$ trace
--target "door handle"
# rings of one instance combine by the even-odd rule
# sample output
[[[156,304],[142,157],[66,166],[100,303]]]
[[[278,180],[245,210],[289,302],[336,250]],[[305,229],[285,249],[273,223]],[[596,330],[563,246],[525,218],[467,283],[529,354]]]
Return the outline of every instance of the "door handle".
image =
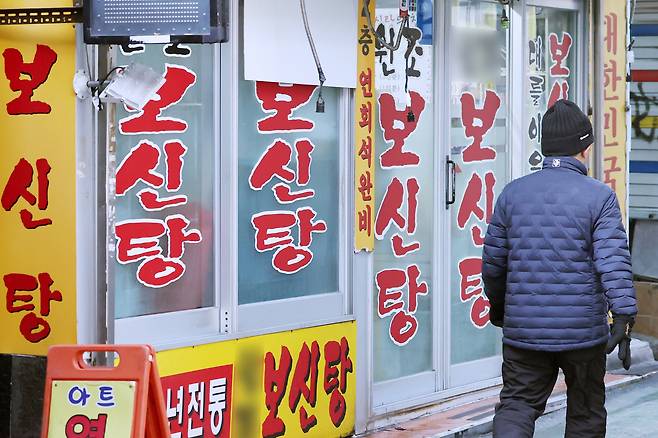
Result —
[[[445,183],[445,189],[446,209],[449,209],[450,205],[454,204],[456,199],[455,192],[455,187],[456,175],[455,171],[456,163],[451,160],[449,156],[446,156]]]

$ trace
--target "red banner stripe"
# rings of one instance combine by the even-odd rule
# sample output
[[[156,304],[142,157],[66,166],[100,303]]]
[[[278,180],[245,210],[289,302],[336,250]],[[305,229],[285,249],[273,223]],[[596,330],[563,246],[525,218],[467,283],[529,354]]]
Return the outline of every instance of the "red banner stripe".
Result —
[[[636,82],[658,82],[658,70],[631,70],[631,81]]]

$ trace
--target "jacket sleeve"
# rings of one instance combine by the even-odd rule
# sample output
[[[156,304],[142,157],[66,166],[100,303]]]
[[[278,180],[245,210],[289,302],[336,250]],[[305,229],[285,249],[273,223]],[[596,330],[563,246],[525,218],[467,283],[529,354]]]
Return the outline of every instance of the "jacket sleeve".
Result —
[[[507,274],[508,252],[509,250],[508,245],[504,206],[504,191],[497,201],[494,213],[488,227],[484,243],[482,262],[482,275],[485,293],[491,304],[490,313],[490,319],[492,323],[497,326],[502,326],[504,317],[504,312]]]
[[[593,240],[593,258],[594,268],[599,277],[608,301],[609,309],[615,315],[629,315],[634,316],[637,312],[635,291],[633,286],[631,260],[626,233],[622,223],[620,210],[615,193],[611,192],[604,204],[600,214],[594,225]]]

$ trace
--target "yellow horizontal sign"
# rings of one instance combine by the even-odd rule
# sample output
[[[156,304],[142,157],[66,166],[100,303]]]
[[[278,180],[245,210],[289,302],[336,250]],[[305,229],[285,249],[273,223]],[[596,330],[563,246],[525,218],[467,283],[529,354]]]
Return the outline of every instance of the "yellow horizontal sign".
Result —
[[[160,352],[157,358],[160,374],[167,383],[165,398],[169,409],[175,406],[175,394],[183,387],[183,395],[188,387],[201,388],[203,383],[216,381],[215,392],[221,399],[223,407],[230,407],[229,419],[230,437],[320,437],[324,438],[349,436],[354,428],[354,415],[356,391],[355,360],[356,322],[336,324],[216,343]],[[175,417],[169,421],[172,432],[181,429]],[[232,377],[215,367],[233,367]],[[197,373],[199,382],[192,382],[191,377]],[[223,436],[224,429],[212,431]],[[177,384],[170,384],[173,377]],[[188,437],[184,431],[181,438]]]

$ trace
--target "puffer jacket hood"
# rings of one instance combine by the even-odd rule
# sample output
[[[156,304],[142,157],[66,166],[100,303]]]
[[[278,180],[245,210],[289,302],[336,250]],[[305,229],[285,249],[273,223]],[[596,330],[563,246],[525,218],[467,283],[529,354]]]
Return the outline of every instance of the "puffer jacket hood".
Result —
[[[547,157],[542,170],[514,181],[500,194],[486,235],[483,252],[483,277],[485,292],[491,303],[490,317],[493,322],[503,323],[503,342],[514,347],[545,351],[562,351],[585,348],[606,342],[609,335],[607,313],[609,309],[614,314],[635,315],[637,311],[627,239],[615,193],[607,185],[587,176],[587,167],[573,157]]]

